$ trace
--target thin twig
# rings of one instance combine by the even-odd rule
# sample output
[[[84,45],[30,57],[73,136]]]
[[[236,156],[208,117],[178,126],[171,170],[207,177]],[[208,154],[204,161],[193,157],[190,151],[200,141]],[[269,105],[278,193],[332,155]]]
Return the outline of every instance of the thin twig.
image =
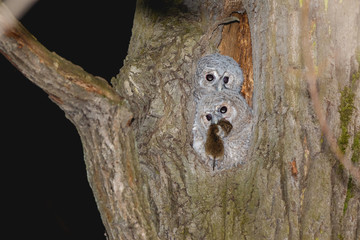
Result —
[[[321,131],[326,138],[331,150],[335,155],[336,157],[344,167],[344,168],[348,170],[350,174],[358,183],[360,186],[360,170],[351,163],[350,159],[346,158],[339,148],[335,137],[328,124],[323,110],[319,98],[319,96],[316,85],[317,74],[314,67],[313,63],[314,63],[311,53],[311,44],[310,39],[308,35],[310,33],[309,12],[309,0],[305,0],[302,9],[302,20],[303,26],[302,47],[302,51],[304,58],[305,69],[307,70],[305,74],[308,84],[310,96],[311,97],[314,109],[320,124]]]

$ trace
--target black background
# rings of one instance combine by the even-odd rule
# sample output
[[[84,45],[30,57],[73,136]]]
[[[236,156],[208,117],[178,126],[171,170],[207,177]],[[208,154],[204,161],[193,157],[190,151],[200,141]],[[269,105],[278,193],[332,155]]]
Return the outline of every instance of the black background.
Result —
[[[74,126],[65,116],[64,112],[53,103],[43,91],[28,80],[0,54],[1,102],[1,170],[2,228],[2,235],[9,239],[78,239],[105,239],[103,226],[87,178],[80,139]],[[135,1],[121,1],[51,0],[39,0],[20,21],[44,46],[85,69],[88,72],[109,80],[119,72],[126,54],[130,38],[135,6]]]

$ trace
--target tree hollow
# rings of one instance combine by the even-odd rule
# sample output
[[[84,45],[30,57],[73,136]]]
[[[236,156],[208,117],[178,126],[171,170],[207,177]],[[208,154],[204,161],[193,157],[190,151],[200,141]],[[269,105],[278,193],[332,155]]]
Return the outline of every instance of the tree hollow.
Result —
[[[239,64],[243,71],[244,79],[244,83],[241,91],[250,107],[252,104],[252,98],[254,86],[253,71],[252,51],[251,36],[250,27],[248,17],[246,12],[242,13],[234,13],[230,16],[238,17],[239,22],[235,22],[228,24],[223,27],[221,41],[218,47],[221,54],[229,56],[236,60]]]

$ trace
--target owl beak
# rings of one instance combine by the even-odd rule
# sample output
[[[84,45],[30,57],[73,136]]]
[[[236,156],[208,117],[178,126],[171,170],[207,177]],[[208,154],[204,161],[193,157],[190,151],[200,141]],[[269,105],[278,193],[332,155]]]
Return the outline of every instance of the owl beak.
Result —
[[[222,80],[221,82],[220,80],[217,86],[217,91],[221,91],[223,88]]]
[[[215,124],[217,124],[222,117],[222,116],[216,113],[215,113],[212,119],[212,123]]]
[[[218,121],[216,116],[213,116],[212,120],[211,118],[211,124],[217,124]]]

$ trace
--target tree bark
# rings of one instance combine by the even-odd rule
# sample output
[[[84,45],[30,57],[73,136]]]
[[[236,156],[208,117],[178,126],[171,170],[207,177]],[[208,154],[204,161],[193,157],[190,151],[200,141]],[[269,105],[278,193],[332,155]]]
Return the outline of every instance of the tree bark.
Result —
[[[175,1],[152,1],[138,0],[129,52],[121,72],[112,79],[113,89],[104,81],[85,72],[79,67],[46,50],[20,25],[6,32],[0,40],[0,51],[33,82],[43,88],[63,110],[76,127],[82,140],[88,177],[109,239],[360,239],[360,229],[359,153],[360,99],[360,2],[355,0],[343,1],[295,1],[285,2],[276,0],[258,2],[253,0],[235,1],[184,1],[183,5]],[[254,113],[256,119],[248,163],[235,169],[214,172],[200,162],[191,145],[195,106],[193,94],[195,65],[198,59],[205,54],[215,52],[223,38],[235,39],[233,53],[238,56],[252,52],[252,63],[243,59],[250,73],[246,76],[248,102],[252,102]],[[312,69],[316,78],[317,96],[326,123],[338,141],[344,159],[351,163],[350,167],[339,162],[322,127],[308,89],[308,72]],[[238,38],[238,31],[223,31],[223,26],[232,27],[237,25],[250,27],[251,43],[241,44],[242,38]],[[241,24],[245,20],[239,16],[240,24],[228,19],[235,12],[248,18],[248,24]],[[309,46],[303,43],[310,40]]]

